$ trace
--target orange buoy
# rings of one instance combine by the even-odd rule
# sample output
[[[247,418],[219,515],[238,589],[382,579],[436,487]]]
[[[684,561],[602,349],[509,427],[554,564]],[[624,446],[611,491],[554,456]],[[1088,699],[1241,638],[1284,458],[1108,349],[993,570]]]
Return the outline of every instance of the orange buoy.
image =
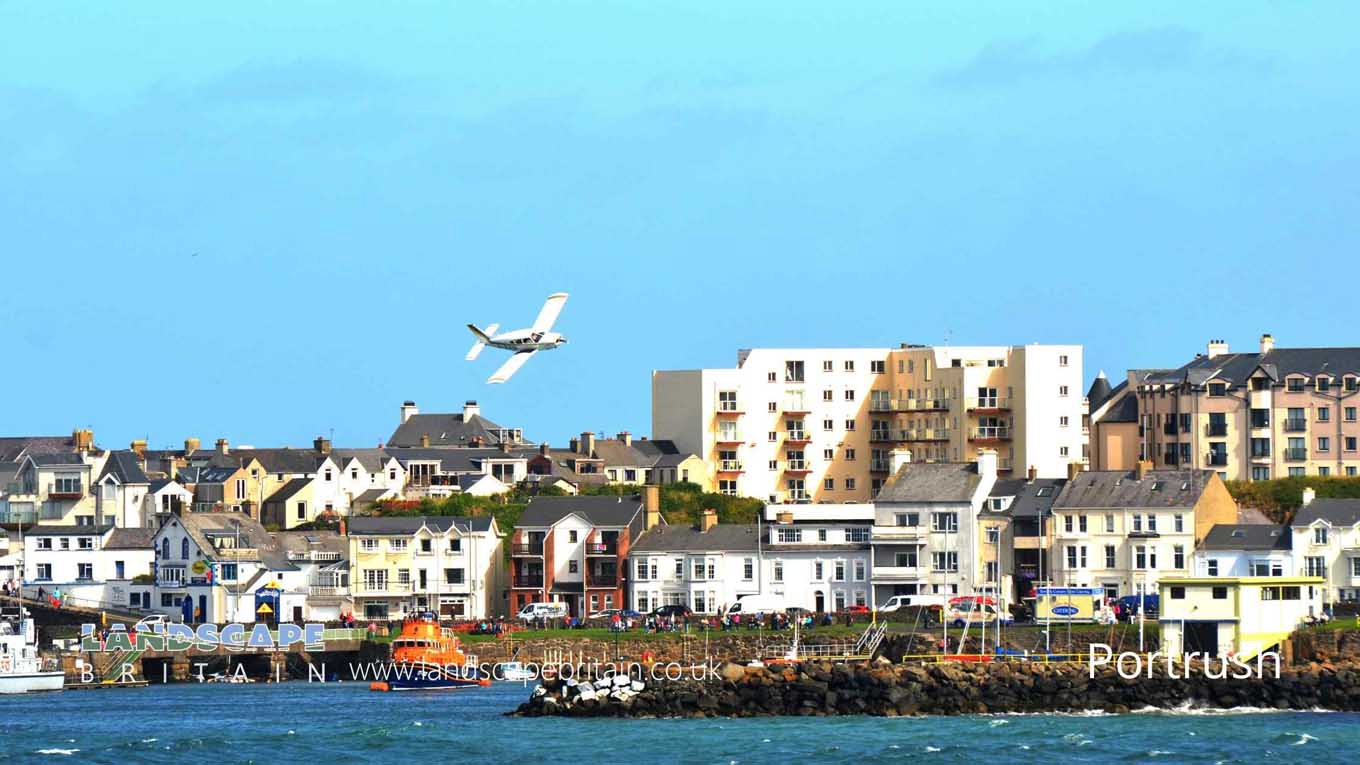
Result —
[[[378,681],[370,682],[370,691],[379,691],[386,692],[390,690],[388,685],[386,682]]]

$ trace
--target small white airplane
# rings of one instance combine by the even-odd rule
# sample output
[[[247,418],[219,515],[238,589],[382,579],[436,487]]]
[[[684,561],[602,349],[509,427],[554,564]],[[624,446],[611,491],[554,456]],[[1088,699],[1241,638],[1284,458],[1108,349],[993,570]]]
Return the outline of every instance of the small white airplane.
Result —
[[[464,358],[468,361],[474,361],[485,346],[512,351],[513,355],[502,364],[486,382],[490,384],[504,383],[512,377],[527,360],[540,350],[550,350],[568,342],[564,336],[550,330],[560,313],[568,297],[568,293],[555,293],[548,297],[533,324],[530,328],[496,334],[500,324],[491,324],[484,330],[472,324],[467,325],[477,340]]]

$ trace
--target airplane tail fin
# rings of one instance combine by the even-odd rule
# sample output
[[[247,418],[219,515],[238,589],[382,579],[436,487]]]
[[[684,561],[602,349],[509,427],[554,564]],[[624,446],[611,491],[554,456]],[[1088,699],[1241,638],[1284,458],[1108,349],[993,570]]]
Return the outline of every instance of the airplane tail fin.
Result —
[[[470,331],[478,338],[465,356],[465,361],[472,361],[477,358],[484,347],[491,339],[491,335],[497,330],[499,325],[495,324],[491,325],[484,331],[472,324],[467,324]]]

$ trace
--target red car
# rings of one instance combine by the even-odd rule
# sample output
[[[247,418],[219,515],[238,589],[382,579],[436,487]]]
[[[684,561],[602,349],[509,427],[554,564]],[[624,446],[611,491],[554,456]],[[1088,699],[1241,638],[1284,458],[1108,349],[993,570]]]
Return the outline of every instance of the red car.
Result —
[[[847,607],[846,612],[852,615],[870,615],[870,609],[865,605],[852,605]]]

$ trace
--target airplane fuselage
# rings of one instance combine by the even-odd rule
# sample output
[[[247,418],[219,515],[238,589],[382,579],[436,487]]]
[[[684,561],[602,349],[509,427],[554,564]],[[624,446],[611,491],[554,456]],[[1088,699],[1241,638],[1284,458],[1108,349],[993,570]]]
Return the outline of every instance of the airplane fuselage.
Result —
[[[568,342],[565,337],[555,332],[538,332],[528,329],[523,329],[498,334],[491,337],[485,344],[491,347],[512,351],[550,350]]]

